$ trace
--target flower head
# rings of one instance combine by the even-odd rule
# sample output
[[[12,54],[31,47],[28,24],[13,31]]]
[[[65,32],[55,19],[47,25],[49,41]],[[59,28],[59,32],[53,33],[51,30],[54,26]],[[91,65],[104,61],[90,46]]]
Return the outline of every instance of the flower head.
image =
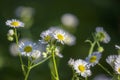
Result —
[[[24,23],[18,20],[14,19],[10,20],[8,20],[6,21],[6,25],[12,27],[16,28],[20,27],[24,27]]]
[[[35,49],[35,43],[34,43],[30,41],[26,41],[24,42],[20,42],[19,46],[19,50],[22,55],[27,56],[31,56],[32,53]]]
[[[120,74],[120,63],[115,63],[115,70],[117,74]]]
[[[104,31],[103,27],[97,27],[96,30],[96,37],[100,42],[107,43],[110,41],[110,37],[106,31]]]
[[[107,57],[106,62],[113,67],[114,65],[115,60],[116,62],[117,55],[111,55]]]
[[[66,36],[65,32],[62,30],[56,30],[54,33],[53,37],[54,35],[54,37],[57,41],[62,43],[63,45],[66,37]]]
[[[66,44],[70,46],[75,45],[76,41],[76,37],[71,34],[67,32],[66,33],[66,37],[64,41],[65,43]]]
[[[77,17],[74,15],[70,13],[65,13],[67,14],[63,14],[61,18],[61,20],[62,24],[69,28],[71,27],[76,28],[74,27],[78,26],[79,22]]]
[[[90,70],[87,62],[83,60],[79,59],[75,61],[74,62],[73,68],[75,69],[76,73],[77,73],[83,77],[86,77],[91,75],[91,71]]]
[[[97,52],[94,52],[94,53],[86,58],[86,61],[90,64],[88,65],[92,66],[96,65],[99,61],[101,57],[101,53]]]
[[[42,43],[46,43],[50,42],[51,38],[52,40],[52,32],[49,30],[47,30],[43,32],[39,35],[42,37],[41,43],[42,41]]]

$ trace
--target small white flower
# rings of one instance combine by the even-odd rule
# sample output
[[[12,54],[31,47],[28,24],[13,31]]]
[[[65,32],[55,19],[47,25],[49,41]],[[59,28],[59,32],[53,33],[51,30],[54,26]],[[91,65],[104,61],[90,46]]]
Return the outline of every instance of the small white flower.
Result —
[[[62,43],[63,45],[66,37],[66,36],[65,32],[61,30],[57,31],[59,30],[55,31],[53,37],[54,35],[54,37],[57,41]]]
[[[24,23],[18,20],[14,19],[10,20],[7,20],[6,23],[7,26],[16,28],[20,27],[24,27]]]
[[[66,37],[64,41],[65,43],[66,44],[70,46],[75,45],[76,41],[76,37],[66,32]]]
[[[117,74],[120,74],[120,63],[115,63],[115,70]]]
[[[70,60],[68,62],[69,65],[72,66],[74,65],[74,59],[70,58]]]
[[[41,38],[42,36],[42,40],[39,40],[43,43],[47,43],[51,41],[50,40],[52,39],[52,32],[49,30],[45,30],[47,31],[43,31],[40,35]]]
[[[104,43],[109,43],[111,38],[110,37],[107,32],[102,28],[104,27],[97,27],[96,30],[96,36],[98,40]]]
[[[35,43],[34,43],[30,41],[26,41],[24,42],[20,42],[19,46],[19,50],[22,55],[31,57],[32,52],[35,50],[36,50],[35,47]]]
[[[86,58],[86,60],[89,64],[89,65],[93,67],[94,66],[98,63],[101,57],[101,53],[97,52],[93,52],[93,54],[92,54]]]
[[[38,50],[33,50],[32,55],[31,53],[31,57],[34,59],[38,59],[41,55],[41,52]]]
[[[96,76],[95,77],[93,80],[112,80],[112,78],[107,76],[104,74],[100,74]]]
[[[107,57],[106,61],[112,68],[114,65],[114,63],[117,57],[117,55],[111,55]]]
[[[66,26],[67,27],[74,27],[78,26],[79,22],[78,23],[78,18],[74,15],[69,13],[65,13],[67,14],[62,15],[61,20],[62,24]]]
[[[76,73],[77,73],[83,77],[86,77],[91,75],[91,71],[90,70],[87,62],[83,60],[79,59],[75,61],[73,67],[75,69]]]
[[[13,36],[14,35],[14,31],[15,30],[11,29],[9,30],[7,35],[9,36]]]
[[[116,55],[118,56],[116,57],[115,62],[120,63],[120,55]]]

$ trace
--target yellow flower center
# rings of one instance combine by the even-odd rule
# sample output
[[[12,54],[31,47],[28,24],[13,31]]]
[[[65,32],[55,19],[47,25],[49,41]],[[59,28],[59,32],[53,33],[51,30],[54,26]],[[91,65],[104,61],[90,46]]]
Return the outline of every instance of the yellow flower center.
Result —
[[[84,72],[86,68],[85,67],[84,65],[79,65],[78,68],[81,72]]]
[[[10,24],[16,27],[19,26],[19,22],[15,21]]]
[[[64,40],[64,36],[62,34],[58,34],[57,36],[59,40]]]
[[[120,66],[118,69],[118,73],[120,73]]]
[[[26,46],[24,49],[25,52],[28,53],[32,51],[32,47],[30,46]]]
[[[47,35],[44,39],[45,41],[49,41],[51,38],[51,36]]]
[[[93,63],[96,61],[97,57],[98,56],[93,56],[90,58],[90,62]]]

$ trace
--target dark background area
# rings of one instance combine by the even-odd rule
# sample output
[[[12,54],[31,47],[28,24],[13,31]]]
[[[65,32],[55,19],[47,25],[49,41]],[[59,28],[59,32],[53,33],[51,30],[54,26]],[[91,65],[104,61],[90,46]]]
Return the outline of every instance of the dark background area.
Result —
[[[60,61],[59,66],[59,71],[61,79],[62,80],[70,80],[72,76],[72,71],[70,67],[68,65],[68,60],[71,58],[77,59],[80,58],[84,59],[87,56],[90,45],[84,42],[87,39],[91,39],[91,33],[94,32],[96,27],[98,26],[102,26],[108,33],[111,37],[111,42],[108,44],[102,44],[102,47],[103,45],[105,50],[102,54],[102,58],[100,62],[102,64],[110,70],[112,71],[112,69],[105,61],[105,59],[108,55],[113,54],[117,54],[117,52],[114,46],[116,44],[120,45],[120,0],[54,0],[4,0],[0,0],[0,80],[23,80],[23,76],[21,71],[20,68],[19,58],[11,55],[9,49],[9,45],[14,42],[9,42],[7,39],[7,32],[9,29],[9,27],[5,25],[6,20],[11,19],[18,19],[15,15],[15,9],[20,6],[31,7],[35,9],[34,20],[34,22],[31,28],[27,29],[31,34],[30,38],[26,34],[22,34],[26,36],[23,37],[34,39],[32,40],[36,41],[40,39],[40,33],[44,30],[48,29],[51,26],[56,26],[61,24],[61,16],[66,13],[70,13],[75,15],[79,20],[79,24],[74,34],[76,36],[77,42],[76,40],[76,45],[72,46],[65,46],[64,50],[62,52],[64,56]],[[31,71],[30,75],[29,80],[50,80],[50,71],[47,62],[46,62]],[[93,79],[93,77],[99,74],[106,74],[107,77],[108,75],[98,66],[96,66],[92,69],[93,75],[89,78]],[[22,30],[25,31],[27,30]]]

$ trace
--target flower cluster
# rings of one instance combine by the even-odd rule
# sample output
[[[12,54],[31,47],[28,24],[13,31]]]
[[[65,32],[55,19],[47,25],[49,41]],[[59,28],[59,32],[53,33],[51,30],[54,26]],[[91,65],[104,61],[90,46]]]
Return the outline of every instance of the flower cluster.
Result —
[[[120,75],[120,55],[119,54],[117,55],[110,55],[106,58],[106,62],[112,67],[115,73],[116,74]],[[118,45],[114,46],[119,50],[120,49]]]
[[[21,27],[24,27],[24,23],[18,20],[14,19],[10,20],[8,20],[6,21],[6,25],[14,29],[10,29],[7,34],[8,40],[13,41],[15,38],[17,50],[19,58],[20,58],[21,66],[22,71],[25,77],[24,80],[28,80],[28,77],[31,70],[32,69],[37,66],[49,59],[50,66],[49,66],[50,68],[52,80],[59,80],[59,76],[57,68],[57,62],[56,58],[63,58],[63,54],[61,54],[61,52],[63,48],[62,46],[66,44],[66,45],[70,46],[75,45],[76,41],[76,37],[65,30],[64,29],[57,26],[55,27],[51,27],[48,29],[42,32],[41,31],[40,38],[38,41],[39,42],[34,42],[31,40],[26,40],[20,41],[18,34],[17,29]],[[80,80],[80,79],[84,80],[88,80],[88,77],[92,75],[92,70],[90,69],[96,66],[94,65],[98,65],[99,66],[109,74],[110,76],[117,75],[117,79],[115,76],[115,80],[120,80],[120,46],[116,45],[115,44],[116,49],[117,47],[118,53],[117,55],[111,55],[106,58],[106,62],[111,66],[114,71],[114,75],[101,64],[100,63],[100,59],[102,58],[102,54],[104,50],[104,49],[101,45],[101,43],[105,43],[105,44],[109,43],[111,39],[107,32],[102,28],[104,27],[96,27],[94,34],[92,34],[93,38],[93,41],[91,40],[84,41],[90,44],[90,48],[87,57],[84,59],[79,59],[75,60],[71,58],[68,62],[69,66],[73,69],[73,75],[72,80]],[[27,64],[24,60],[23,57],[27,58]],[[66,24],[66,26],[70,26],[72,24]],[[72,15],[67,15],[67,17],[70,17]],[[77,20],[76,17],[75,20]],[[70,23],[72,21],[71,19]],[[75,26],[77,26],[76,24]],[[64,22],[64,19],[63,20]]]
[[[55,70],[55,73],[53,73],[53,79],[55,75],[55,80],[58,80],[59,78],[58,72],[56,68],[57,68],[56,57],[57,56],[61,58],[64,56],[61,53],[61,46],[65,44],[69,45],[70,46],[74,45],[76,41],[76,38],[71,34],[61,28],[57,27],[52,27],[47,30],[43,31],[40,35],[41,39],[36,43],[30,40],[26,40],[20,41],[19,40],[17,29],[17,28],[24,27],[24,23],[18,20],[14,19],[10,20],[8,20],[6,21],[6,25],[12,28],[13,28],[8,31],[8,37],[12,37],[11,41],[15,38],[16,43],[17,47],[18,55],[20,57],[21,67],[26,80],[28,79],[28,75],[31,69],[39,65],[44,62],[48,59],[52,57],[53,66]],[[22,56],[27,57],[28,61],[27,65],[23,60]]]
[[[86,42],[89,42],[91,46],[88,54],[88,58],[87,56],[83,61],[83,59],[73,60],[75,59],[70,59],[68,62],[68,63],[73,69],[73,74],[74,72],[73,76],[73,80],[79,77],[79,75],[85,78],[85,80],[88,79],[86,78],[92,75],[91,67],[94,67],[97,63],[100,67],[104,68],[103,67],[99,62],[100,59],[103,51],[105,50],[103,48],[100,44],[100,42],[107,43],[110,41],[110,38],[108,34],[106,34],[108,33],[104,31],[102,27],[97,27],[96,30],[95,34],[93,35],[94,41],[93,42],[90,40],[86,40]],[[96,45],[98,46],[97,50],[94,51],[94,49]]]

